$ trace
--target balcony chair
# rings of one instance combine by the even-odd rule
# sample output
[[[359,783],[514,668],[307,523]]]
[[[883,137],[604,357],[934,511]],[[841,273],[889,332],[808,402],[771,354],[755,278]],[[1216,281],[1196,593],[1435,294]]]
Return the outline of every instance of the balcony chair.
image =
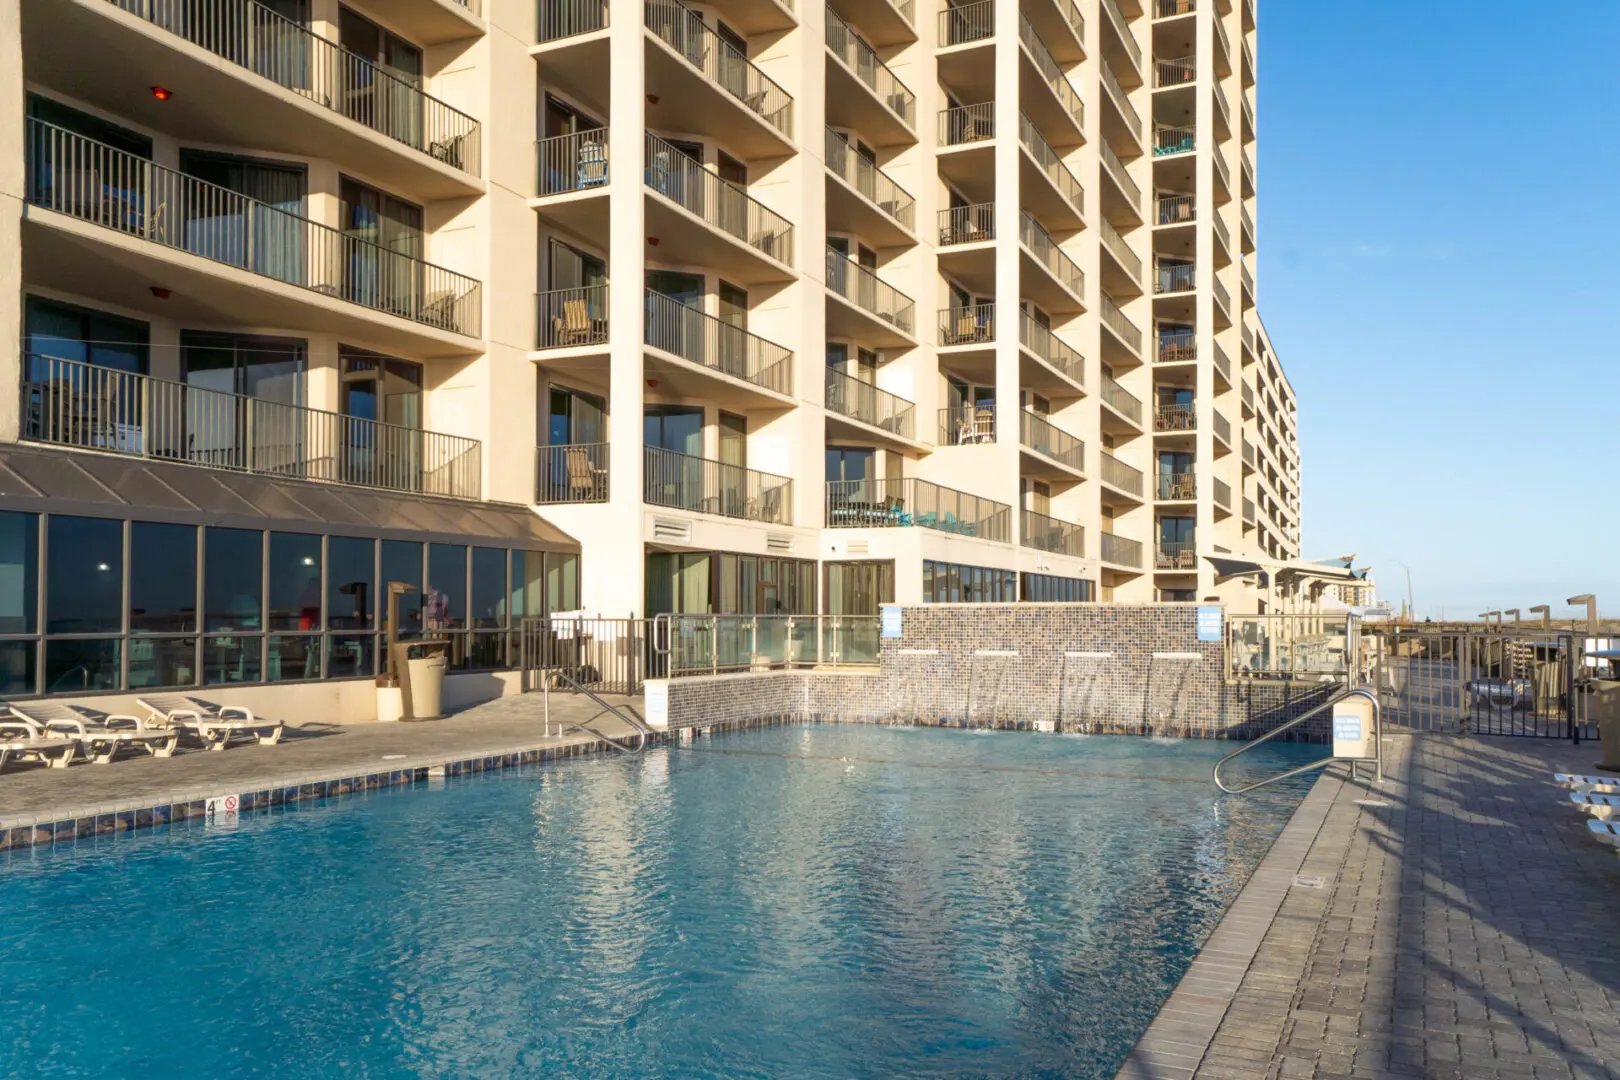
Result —
[[[954,329],[947,329],[947,345],[971,343],[977,339],[979,334],[979,326],[975,315],[970,312],[957,315]]]
[[[585,447],[571,446],[564,449],[564,455],[569,501],[582,502],[600,501],[606,490],[607,469],[595,465]]]
[[[593,321],[590,317],[587,302],[583,299],[572,299],[563,301],[563,312],[561,316],[552,316],[554,343],[558,345],[574,345],[591,343],[594,335]]]
[[[577,185],[579,189],[590,189],[605,184],[608,179],[607,153],[605,144],[598,142],[585,142],[580,146],[578,158]]]
[[[465,169],[463,147],[465,136],[458,135],[439,141],[433,141],[429,143],[428,152],[430,156],[457,169]]]
[[[975,410],[973,421],[973,441],[980,443],[990,443],[994,441],[994,412],[988,408],[980,407]]]

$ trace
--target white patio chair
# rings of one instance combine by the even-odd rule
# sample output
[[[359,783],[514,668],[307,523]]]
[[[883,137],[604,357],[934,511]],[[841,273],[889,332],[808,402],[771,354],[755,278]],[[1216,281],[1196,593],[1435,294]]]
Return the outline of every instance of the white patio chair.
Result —
[[[280,741],[285,726],[283,721],[256,718],[250,709],[243,706],[222,705],[189,695],[169,694],[137,697],[138,704],[149,711],[148,726],[176,728],[194,733],[205,748],[221,752],[234,739],[250,739],[262,745],[273,745]]]
[[[74,735],[52,730],[27,720],[8,715],[0,717],[0,772],[10,760],[35,761],[52,768],[66,768],[72,761],[79,747],[79,739]]]
[[[46,729],[76,735],[86,759],[96,764],[107,764],[114,760],[121,750],[138,747],[154,757],[167,758],[173,755],[179,741],[179,732],[171,728],[152,728],[135,716],[100,712],[90,708],[51,701],[36,701],[9,706],[11,715]]]

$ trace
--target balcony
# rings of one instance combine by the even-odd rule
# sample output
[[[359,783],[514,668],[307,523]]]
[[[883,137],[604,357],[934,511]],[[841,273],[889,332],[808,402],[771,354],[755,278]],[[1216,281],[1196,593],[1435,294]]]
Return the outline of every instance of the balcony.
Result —
[[[1255,86],[1255,73],[1256,69],[1253,51],[1247,37],[1240,40],[1240,46],[1242,70],[1242,86],[1246,89]]]
[[[540,44],[593,33],[607,29],[609,12],[608,0],[539,0],[538,9],[536,42]]]
[[[1252,216],[1247,206],[1243,205],[1240,209],[1241,234],[1242,254],[1252,254],[1256,249],[1255,228]]]
[[[1176,58],[1157,60],[1155,64],[1155,89],[1164,89],[1193,84],[1197,76],[1197,63],[1196,56],[1185,56]]]
[[[1167,18],[1171,18],[1194,13],[1197,9],[1197,0],[1151,0],[1153,7],[1153,15],[1154,21]]]
[[[1119,460],[1112,454],[1105,450],[1102,454],[1100,477],[1103,483],[1139,500],[1144,496],[1144,475],[1141,471]]]
[[[1254,166],[1247,147],[1243,147],[1241,153],[1242,185],[1242,195],[1245,199],[1254,197],[1256,189]]]
[[[1251,363],[1256,361],[1256,351],[1254,331],[1246,324],[1241,327],[1240,333],[1244,354],[1243,363]]]
[[[1196,221],[1196,196],[1192,194],[1169,194],[1155,197],[1155,222],[1157,226],[1173,226],[1190,224]]]
[[[1020,446],[1061,467],[1065,473],[1083,474],[1085,466],[1085,449],[1083,441],[1057,427],[1044,417],[1020,408]]]
[[[1084,19],[1075,0],[1038,0],[1021,7],[1034,26],[1036,31],[1047,44],[1055,58],[1062,63],[1070,64],[1082,61],[1086,55]]]
[[[749,60],[746,53],[706,24],[704,16],[676,0],[644,0],[644,26],[662,46],[648,46],[645,90],[650,101],[666,102],[680,112],[669,114],[667,125],[658,106],[648,108],[648,125],[661,126],[716,139],[746,158],[781,156],[793,147],[793,97]]]
[[[986,303],[970,306],[956,306],[939,310],[939,347],[969,346],[988,344],[995,341],[995,303]]]
[[[914,303],[912,299],[881,280],[873,270],[862,266],[848,255],[829,246],[826,250],[826,285],[829,295],[836,298],[827,308],[827,333],[832,336],[856,339],[877,347],[914,347]]]
[[[1154,411],[1154,433],[1177,433],[1190,432],[1196,429],[1196,409],[1194,403],[1168,403],[1158,405]]]
[[[1123,273],[1123,282],[1138,295],[1142,290],[1143,262],[1128,245],[1107,218],[1099,218],[1098,227],[1102,247],[1116,262]]]
[[[606,443],[588,443],[537,447],[536,466],[536,504],[603,503],[609,500],[609,472],[610,446]]]
[[[1020,99],[1031,113],[1031,118],[1053,137],[1060,131],[1065,132],[1061,142],[1072,145],[1084,139],[1084,107],[1080,96],[1028,19],[1020,12],[1019,21],[1019,38],[1025,55],[1033,66],[1033,73],[1051,94],[1047,95],[1036,90],[1021,66]]]
[[[1101,532],[1100,558],[1103,563],[1115,567],[1138,570],[1142,570],[1144,549],[1140,542],[1108,532]]]
[[[667,356],[780,397],[791,395],[792,351],[671,297],[648,289],[644,296],[644,345]],[[674,382],[690,371],[666,364],[649,366],[649,372],[671,380],[674,391],[712,396],[716,390],[712,384],[694,383],[683,385]]]
[[[1196,483],[1195,472],[1191,469],[1161,471],[1157,476],[1157,488],[1155,496],[1157,500],[1174,502],[1193,501],[1196,497]]]
[[[1154,294],[1162,295],[1193,292],[1196,287],[1196,265],[1192,263],[1173,262],[1168,260],[1158,260],[1155,267]]]
[[[942,446],[980,445],[996,443],[995,409],[992,403],[979,404],[960,404],[939,410],[937,444]]]
[[[1256,134],[1256,127],[1254,107],[1246,95],[1240,99],[1243,122],[1243,142],[1248,143],[1254,141]],[[1247,51],[1247,43],[1245,42],[1244,47]]]
[[[29,221],[54,230],[62,242],[60,266],[43,266],[41,284],[83,290],[88,278],[99,275],[127,283],[130,274],[170,285],[188,310],[169,312],[174,316],[253,325],[280,325],[312,330],[353,331],[341,312],[361,310],[467,338],[481,337],[482,294],[479,281],[355,236],[31,118],[27,122],[27,196]],[[444,347],[448,340],[378,326],[371,332],[388,334],[384,347]],[[190,264],[195,259],[243,272],[242,279]],[[312,304],[310,294],[347,306]],[[72,221],[51,219],[36,210],[50,211]],[[302,291],[255,285],[262,280]],[[74,223],[97,226],[88,232]]]
[[[1060,373],[1067,382],[1077,389],[1083,389],[1085,382],[1085,365],[1083,356],[1070,345],[1058,337],[1047,327],[1039,323],[1026,312],[1020,312],[1020,344],[1045,364]],[[1025,373],[1022,378],[1027,385],[1036,381],[1032,373]]]
[[[539,140],[536,145],[537,153],[536,196],[540,198],[584,192],[607,194],[609,129],[604,127]]]
[[[994,240],[995,206],[993,202],[948,207],[938,212],[938,246],[943,247],[988,242]]]
[[[1231,304],[1228,292],[1218,276],[1214,276],[1211,281],[1212,287],[1211,291],[1216,302],[1215,311],[1218,327],[1231,326],[1232,320]]]
[[[1248,382],[1242,382],[1240,386],[1240,398],[1245,418],[1252,418],[1255,413],[1255,393],[1253,388]]]
[[[1215,42],[1212,60],[1213,66],[1217,75],[1223,78],[1231,73],[1231,59],[1232,51],[1229,38],[1224,27],[1224,20],[1216,18],[1212,20]]]
[[[825,390],[826,409],[838,415],[909,441],[915,441],[915,404],[911,402],[839,371],[828,369],[826,373]]]
[[[26,441],[137,458],[288,479],[466,499],[481,498],[481,441],[252,397],[45,355],[27,354],[21,385],[20,437]]]
[[[1139,221],[1142,217],[1141,209],[1142,197],[1141,189],[1130,176],[1125,166],[1105,140],[1099,144],[1099,154],[1104,166],[1103,173],[1113,180],[1133,216]]]
[[[1077,524],[1063,521],[1038,512],[1025,509],[1021,511],[1021,546],[1054,554],[1084,557],[1084,528]]]
[[[1217,443],[1225,446],[1229,453],[1232,446],[1230,421],[1221,412],[1217,410],[1212,412],[1212,428],[1214,437]]]
[[[1155,569],[1161,571],[1196,571],[1197,567],[1196,542],[1192,541],[1165,541],[1161,540],[1156,551]]]
[[[597,351],[608,343],[608,285],[554,290],[537,294],[536,323],[536,350],[581,349]]]
[[[1038,279],[1032,281],[1026,277],[1024,284],[1025,293],[1051,312],[1072,312],[1084,309],[1084,273],[1072,259],[1062,251],[1047,231],[1028,211],[1023,211],[1020,218],[1020,244],[1037,264],[1047,271],[1063,291],[1064,296],[1041,287]]]
[[[1223,153],[1218,152],[1212,155],[1215,176],[1218,182],[1216,192],[1216,202],[1220,204],[1230,201],[1232,188],[1229,169]]]
[[[1231,120],[1229,104],[1225,92],[1218,83],[1214,83],[1212,96],[1215,106],[1215,115],[1219,125],[1219,133],[1216,141],[1224,141],[1231,133]]]
[[[791,525],[791,479],[731,464],[647,445],[644,449],[643,501],[650,505],[777,525]]]
[[[941,147],[965,146],[993,139],[995,134],[994,102],[986,102],[978,104],[945,109],[939,113],[939,143]]]
[[[1211,218],[1212,229],[1216,240],[1215,253],[1217,266],[1225,266],[1231,259],[1231,244],[1228,229],[1217,212]]]
[[[873,162],[855,151],[841,135],[829,128],[825,133],[825,162],[829,175],[842,183],[829,184],[827,209],[830,221],[846,222],[854,227],[853,231],[887,247],[914,244],[915,210],[914,198]]]
[[[1003,543],[1011,542],[1011,508],[1005,504],[915,478],[890,480],[835,481],[827,483],[826,524],[827,528],[918,528]]]
[[[837,62],[827,67],[827,123],[861,131],[866,138],[878,145],[916,142],[915,96],[879,57],[871,45],[830,8],[826,12],[825,43],[829,56]]]
[[[1141,118],[1130,102],[1127,95],[1105,58],[1099,65],[1101,81],[1125,128],[1139,148],[1142,142],[1143,128]]]
[[[1030,206],[1061,226],[1080,227],[1085,223],[1085,191],[1073,173],[1027,117],[1020,114],[1020,144],[1026,153],[1024,175],[1021,179],[1021,194]],[[1044,185],[1035,180],[1036,173],[1045,181]],[[1048,188],[1056,198],[1045,195]]]
[[[1229,484],[1215,477],[1212,482],[1214,506],[1229,513],[1232,509],[1232,492]]]
[[[1139,363],[1143,341],[1141,332],[1124,314],[1112,298],[1105,292],[1100,293],[1101,322]]]
[[[659,197],[649,203],[646,223],[648,231],[692,263],[710,266],[740,284],[792,280],[793,224],[663,139],[649,133],[645,138],[646,164],[644,178],[645,188]]]
[[[994,34],[995,0],[979,0],[979,2],[947,7],[939,11],[938,47],[948,48],[990,39]]]
[[[1241,436],[1241,456],[1243,465],[1247,470],[1253,471],[1257,468],[1254,444],[1249,441],[1246,436]]]
[[[1252,499],[1245,497],[1242,501],[1242,518],[1244,523],[1251,526],[1256,524],[1256,510],[1254,502]]]
[[[1160,125],[1155,127],[1153,138],[1153,153],[1156,158],[1191,153],[1196,149],[1196,132],[1193,125],[1176,126]]]
[[[1129,28],[1128,23],[1115,0],[1102,0],[1102,7],[1107,17],[1105,21],[1110,27],[1131,64],[1132,69],[1138,73],[1135,83],[1140,84],[1141,80],[1140,73],[1143,67],[1143,54],[1139,46]]]
[[[859,23],[863,34],[868,41],[879,47],[910,44],[919,40],[914,0],[829,0],[830,7],[843,19]],[[791,8],[795,0],[774,0]],[[721,8],[722,17],[726,17],[725,8]]]
[[[1111,376],[1103,374],[1101,396],[1104,403],[1116,413],[1140,429],[1143,422],[1143,406],[1141,400],[1117,383]]]
[[[1244,309],[1249,309],[1255,307],[1255,284],[1252,272],[1246,264],[1240,264],[1241,297]]]

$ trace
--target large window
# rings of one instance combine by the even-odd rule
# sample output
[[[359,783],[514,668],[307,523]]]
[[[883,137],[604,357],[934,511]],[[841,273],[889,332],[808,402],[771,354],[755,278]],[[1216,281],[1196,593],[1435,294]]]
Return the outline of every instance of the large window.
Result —
[[[830,615],[877,615],[881,604],[894,602],[894,564],[892,560],[864,562],[825,562],[824,611]]]
[[[1027,602],[1089,602],[1096,600],[1096,582],[1089,580],[1034,573],[1023,573],[1021,577],[1021,600]]]
[[[925,603],[973,603],[1012,602],[1017,600],[1017,575],[1015,571],[925,560],[923,566],[923,599]]]
[[[649,552],[646,557],[646,614],[650,617],[660,614],[735,614],[788,615],[811,614],[815,611],[815,562],[719,552]]]

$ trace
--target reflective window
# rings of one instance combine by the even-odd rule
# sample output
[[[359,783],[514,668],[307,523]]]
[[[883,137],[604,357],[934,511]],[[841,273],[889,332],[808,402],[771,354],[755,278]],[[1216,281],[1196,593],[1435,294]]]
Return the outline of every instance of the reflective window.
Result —
[[[193,526],[150,522],[132,522],[131,530],[130,630],[137,633],[194,633],[197,629],[197,528]],[[134,682],[135,653],[132,652],[132,686]],[[172,683],[149,683],[140,685],[177,685]]]
[[[49,518],[47,548],[47,633],[61,634],[119,633],[122,629],[123,587],[123,523],[117,520],[53,515]],[[47,661],[47,672],[55,671],[54,661]]]
[[[374,625],[376,591],[374,583],[375,569],[375,544],[373,540],[333,536],[328,542],[327,592],[326,609],[328,628],[339,631],[372,629]]]
[[[266,680],[271,682],[315,679],[320,677],[320,637],[316,635],[271,635],[267,642]]]
[[[205,628],[210,631],[256,631],[262,629],[262,563],[263,533],[256,530],[209,528],[205,535]]]
[[[38,574],[38,515],[3,511],[0,515],[0,633],[14,634],[33,633],[37,628]]]
[[[578,578],[578,556],[570,554],[548,553],[546,557],[547,569],[547,611],[579,611]]]
[[[130,644],[129,673],[129,689],[196,686],[197,682],[197,639],[193,637],[181,638],[162,638],[145,637],[133,639]]]
[[[0,645],[0,693],[9,696],[27,696],[36,692],[36,668],[37,646],[33,641],[2,641]]]
[[[326,677],[330,679],[357,677],[369,677],[375,675],[376,637],[368,635],[331,635],[327,638]]]
[[[317,535],[272,532],[270,536],[269,611],[268,628],[272,630],[289,630],[308,631],[321,629],[321,539]]]
[[[88,639],[49,639],[45,645],[45,692],[55,694],[79,693],[120,688],[120,640],[116,638]]]
[[[504,549],[474,548],[472,552],[472,569],[469,614],[471,626],[476,629],[503,628],[507,625],[506,618],[507,583],[506,578],[507,553]]]
[[[399,633],[401,637],[418,635],[422,628],[421,615],[422,595],[422,543],[386,540],[381,543],[381,579],[378,598],[379,620],[386,632],[387,626],[388,585],[393,582],[402,582],[410,586],[412,590],[400,595],[397,602],[400,622]]]
[[[423,600],[424,630],[430,635],[466,628],[467,549],[459,545],[429,544],[428,549],[428,568]]]
[[[527,616],[539,616],[547,613],[544,601],[544,553],[531,551],[511,551],[511,609],[514,620]]]
[[[205,685],[252,682],[261,681],[260,653],[264,638],[257,636],[233,636],[208,637],[203,645],[203,681]]]

